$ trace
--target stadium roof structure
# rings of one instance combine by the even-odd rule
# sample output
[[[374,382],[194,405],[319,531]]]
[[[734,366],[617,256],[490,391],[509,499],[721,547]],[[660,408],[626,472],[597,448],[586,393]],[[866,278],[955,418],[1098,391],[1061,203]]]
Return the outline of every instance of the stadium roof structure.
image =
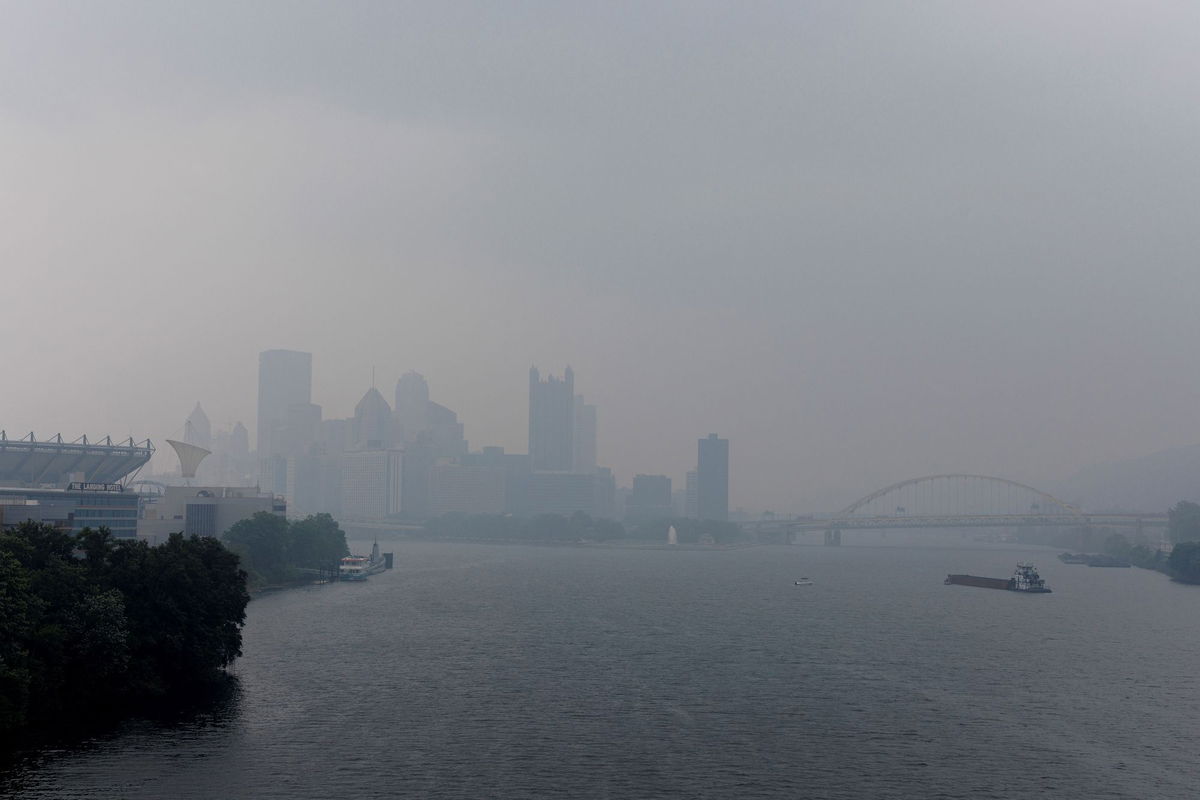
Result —
[[[0,485],[25,487],[64,486],[76,480],[92,483],[118,483],[143,467],[154,453],[154,447],[148,439],[139,443],[130,438],[126,441],[114,444],[109,436],[93,442],[83,435],[68,443],[60,433],[46,440],[38,440],[32,432],[19,439],[10,439],[5,431],[0,430]]]

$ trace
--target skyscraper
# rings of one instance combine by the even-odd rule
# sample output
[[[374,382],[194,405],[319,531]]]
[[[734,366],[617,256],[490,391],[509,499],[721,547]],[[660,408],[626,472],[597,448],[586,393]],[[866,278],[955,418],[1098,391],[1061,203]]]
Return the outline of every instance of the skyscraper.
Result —
[[[582,395],[577,395],[574,400],[573,465],[573,472],[589,474],[595,472],[597,465],[597,413],[595,405],[586,404]]]
[[[211,424],[208,417],[198,401],[185,423],[184,434],[184,442],[194,445],[207,449],[212,449],[212,433]]]
[[[529,453],[534,471],[572,471],[574,467],[574,372],[568,365],[561,380],[550,374],[543,382],[536,367],[531,367],[530,373],[529,418]]]
[[[698,476],[696,470],[686,472],[685,485],[684,517],[693,519],[698,517]]]
[[[356,406],[352,425],[351,450],[378,450],[390,448],[392,444],[392,429],[393,425],[392,410],[376,387],[370,387]]]
[[[697,496],[697,512],[700,519],[727,521],[729,502],[729,442],[713,433],[698,441]]]
[[[429,414],[430,397],[428,384],[422,375],[413,371],[408,371],[397,380],[394,396],[395,400],[394,413],[404,441],[413,442],[430,427]]]
[[[294,405],[311,403],[312,357],[310,353],[286,350],[268,350],[260,353],[258,399],[257,437],[260,483],[264,490],[282,494],[286,488],[286,468],[280,466],[278,435],[288,421],[289,408]]]

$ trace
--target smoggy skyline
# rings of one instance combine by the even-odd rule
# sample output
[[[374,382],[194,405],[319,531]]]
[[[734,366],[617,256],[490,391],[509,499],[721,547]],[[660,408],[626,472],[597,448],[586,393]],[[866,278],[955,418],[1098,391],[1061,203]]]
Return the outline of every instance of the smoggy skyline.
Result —
[[[994,474],[1037,485],[1087,466],[1197,442],[1200,206],[1200,6],[1164,3],[808,3],[510,4],[217,2],[185,7],[123,3],[0,3],[0,255],[8,301],[0,318],[0,350],[6,370],[0,425],[10,433],[163,437],[177,430],[198,399],[217,427],[241,420],[254,432],[258,351],[279,347],[313,352],[313,399],[328,417],[348,416],[372,379],[389,400],[397,376],[412,368],[428,378],[433,399],[457,411],[471,443],[525,451],[529,365],[557,374],[571,364],[579,392],[599,408],[599,458],[627,486],[635,472],[681,476],[695,465],[697,439],[713,431],[731,440],[731,504],[784,511],[832,510],[876,487],[914,475],[958,471]]]

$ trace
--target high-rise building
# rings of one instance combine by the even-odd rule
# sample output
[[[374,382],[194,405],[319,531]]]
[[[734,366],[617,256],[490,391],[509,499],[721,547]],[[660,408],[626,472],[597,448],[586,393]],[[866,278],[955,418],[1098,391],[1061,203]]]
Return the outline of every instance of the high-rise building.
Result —
[[[468,453],[468,444],[464,434],[464,425],[458,421],[457,412],[431,401],[428,405],[428,436],[433,448],[435,458],[441,459],[460,458]]]
[[[578,473],[593,473],[597,466],[597,413],[595,405],[586,404],[581,394],[574,397],[573,470]]]
[[[429,428],[430,422],[428,416],[430,402],[428,384],[422,375],[410,370],[399,378],[396,385],[394,397],[395,401],[394,410],[397,424],[404,442],[414,441]]]
[[[571,471],[574,467],[574,372],[568,365],[561,380],[550,374],[543,382],[536,367],[531,367],[529,385],[529,453],[534,471]]]
[[[668,476],[639,474],[634,477],[632,490],[627,503],[625,515],[627,520],[636,521],[671,517],[671,480]]]
[[[432,468],[429,480],[429,515],[434,516],[449,513],[494,514],[505,512],[506,496],[505,473],[503,467],[454,464],[439,464]]]
[[[356,406],[352,426],[350,450],[377,450],[389,448],[392,444],[392,410],[380,392],[372,386],[364,395]]]
[[[350,451],[342,456],[341,513],[348,519],[380,519],[400,513],[402,498],[402,451],[389,449]]]
[[[684,503],[684,509],[683,513],[684,517],[694,519],[698,517],[698,474],[695,470],[686,472],[686,477]]]
[[[310,353],[286,350],[268,350],[260,353],[259,363],[258,410],[256,437],[260,482],[264,490],[280,494],[286,490],[286,455],[278,452],[278,433],[287,424],[289,408],[297,404],[311,405],[312,357]]]
[[[729,512],[729,440],[720,438],[714,433],[698,441],[697,496],[697,514],[700,519],[728,521]]]
[[[207,449],[213,449],[211,424],[207,415],[198,401],[185,422],[184,437],[183,442]]]

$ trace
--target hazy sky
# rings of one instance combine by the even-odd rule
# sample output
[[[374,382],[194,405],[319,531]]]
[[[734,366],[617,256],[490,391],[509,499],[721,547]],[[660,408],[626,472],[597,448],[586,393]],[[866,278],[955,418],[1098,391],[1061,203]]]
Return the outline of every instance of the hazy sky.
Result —
[[[436,400],[458,410],[471,444],[526,450],[528,366],[556,373],[571,363],[579,390],[600,407],[600,458],[626,484],[637,471],[681,477],[694,463],[697,438],[713,430],[731,439],[734,505],[781,510],[831,510],[889,481],[941,471],[984,472],[1038,484],[1092,464],[1199,440],[1200,404],[1200,3],[998,2],[319,3],[0,2],[0,251],[6,299],[0,321],[0,425],[10,433],[171,436],[198,399],[218,427],[243,419],[253,434],[258,350],[280,347],[314,352],[314,399],[329,417],[349,415],[376,370],[385,397],[403,370],[422,371]]]

